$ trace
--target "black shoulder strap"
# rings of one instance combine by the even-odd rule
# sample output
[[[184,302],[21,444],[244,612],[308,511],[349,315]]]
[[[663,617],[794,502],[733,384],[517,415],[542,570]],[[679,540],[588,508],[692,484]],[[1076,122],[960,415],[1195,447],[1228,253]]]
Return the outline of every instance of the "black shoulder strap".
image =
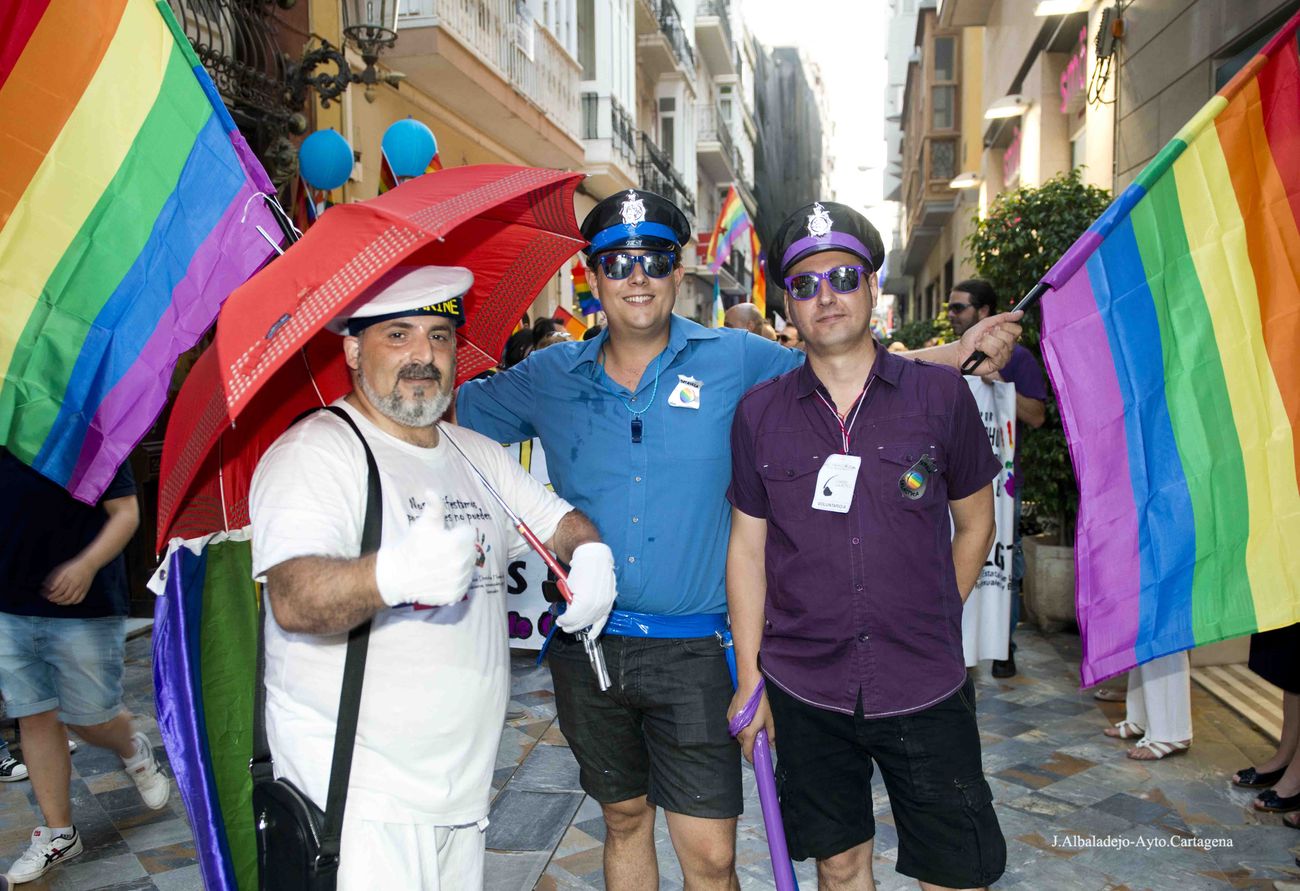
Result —
[[[344,811],[353,755],[371,622],[369,620],[350,630],[342,684],[332,764],[322,831],[320,855],[322,859],[338,859]],[[378,550],[382,534],[382,498],[377,464],[365,438],[346,410],[328,405],[325,409],[340,418],[351,428],[361,442],[367,462],[368,487],[360,553],[364,555]],[[255,698],[253,760],[250,766],[255,781],[271,778],[273,769],[265,727],[265,645],[264,638],[265,600],[259,605],[259,618]]]

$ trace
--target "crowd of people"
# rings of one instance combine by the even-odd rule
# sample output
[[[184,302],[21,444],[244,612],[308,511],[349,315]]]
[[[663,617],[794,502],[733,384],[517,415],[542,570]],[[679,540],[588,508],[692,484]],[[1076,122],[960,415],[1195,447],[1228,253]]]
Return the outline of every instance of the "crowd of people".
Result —
[[[1000,472],[971,393],[955,370],[978,350],[988,357],[975,373],[1016,384],[1018,423],[1041,426],[1046,392],[1041,372],[987,282],[960,282],[947,303],[957,341],[904,355],[879,345],[870,328],[885,250],[875,227],[853,208],[825,200],[794,210],[780,226],[769,253],[769,292],[783,295],[780,331],[751,303],[729,308],[724,329],[706,328],[674,313],[691,226],[683,211],[660,195],[634,189],[604,199],[583,219],[584,258],[604,319],[577,341],[552,319],[527,320],[506,344],[500,368],[456,388],[456,336],[474,273],[461,267],[397,267],[332,323],[354,384],[349,394],[284,431],[259,462],[251,490],[253,576],[265,585],[265,724],[276,775],[322,806],[326,799],[350,630],[370,629],[338,871],[339,888],[481,888],[491,780],[510,684],[505,602],[508,564],[526,549],[498,495],[565,564],[572,596],[546,649],[560,727],[604,820],[604,879],[612,890],[658,886],[654,823],[662,809],[687,888],[736,888],[736,822],[742,808],[741,764],[761,729],[776,743],[785,832],[792,857],[814,860],[823,888],[872,887],[874,766],[879,768],[899,835],[898,870],[931,888],[986,888],[1004,873],[1007,850],[982,764],[974,688],[962,654],[961,613],[994,538],[992,482]],[[45,821],[6,877],[29,882],[82,851],[68,796],[69,727],[85,742],[116,751],[148,807],[163,807],[170,789],[150,746],[121,705],[125,591],[120,552],[139,521],[134,485],[125,467],[98,506],[86,508],[6,454],[0,463],[6,493],[19,486],[42,510],[6,520],[0,608],[0,691],[21,729],[23,762],[0,750],[0,781],[31,780]],[[1260,636],[1257,671],[1286,674],[1286,730],[1275,757],[1237,773],[1235,784],[1261,788],[1260,809],[1300,811],[1300,684],[1294,683],[1295,639]],[[1128,718],[1114,729],[1155,759],[1186,750],[1192,736],[1181,687],[1130,681]],[[553,493],[512,462],[499,444],[537,438],[546,449]],[[727,722],[762,687],[754,721],[734,740]],[[600,641],[609,687],[592,671],[589,640]],[[362,547],[371,509],[382,518],[377,548]],[[1184,661],[1138,670],[1179,678]],[[999,678],[1017,673],[1012,652],[992,669]]]

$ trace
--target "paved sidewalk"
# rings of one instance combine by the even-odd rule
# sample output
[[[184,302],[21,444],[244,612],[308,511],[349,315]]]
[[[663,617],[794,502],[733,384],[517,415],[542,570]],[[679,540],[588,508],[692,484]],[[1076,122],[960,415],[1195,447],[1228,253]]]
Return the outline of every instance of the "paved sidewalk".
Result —
[[[1271,743],[1196,685],[1192,691],[1196,738],[1189,754],[1146,765],[1123,758],[1124,746],[1100,735],[1107,723],[1120,719],[1121,705],[1097,702],[1077,688],[1078,637],[1020,631],[1019,677],[995,682],[984,666],[976,675],[985,763],[1009,849],[1008,874],[996,887],[1036,889],[1272,889],[1273,879],[1300,879],[1292,851],[1300,834],[1250,810],[1251,793],[1229,786],[1231,772],[1271,753]],[[576,766],[555,722],[549,675],[523,654],[513,657],[513,690],[496,770],[487,870],[489,891],[602,889],[602,824],[597,806],[578,789]],[[190,831],[177,795],[160,813],[145,808],[113,755],[84,746],[73,758],[74,808],[87,853],[23,889],[163,889],[201,889]],[[743,889],[773,888],[752,771],[745,769],[746,811],[739,830],[738,865]],[[0,867],[22,852],[38,816],[28,783],[0,785]],[[156,746],[160,740],[154,720],[148,636],[127,643],[126,698]],[[897,839],[883,789],[877,788],[874,800],[877,821],[876,880],[880,889],[915,888],[915,883],[895,873]],[[661,817],[657,833],[663,889],[681,889],[681,876]],[[1066,837],[1103,841],[1128,847],[1070,847]],[[817,887],[810,863],[797,869],[802,889]],[[1186,846],[1186,840],[1205,840],[1225,847],[1206,849]]]

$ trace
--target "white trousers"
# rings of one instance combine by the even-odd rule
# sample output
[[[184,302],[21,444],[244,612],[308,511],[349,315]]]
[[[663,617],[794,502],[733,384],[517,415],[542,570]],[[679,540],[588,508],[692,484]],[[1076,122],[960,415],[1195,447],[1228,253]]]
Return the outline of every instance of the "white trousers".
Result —
[[[1146,730],[1146,738],[1156,741],[1178,742],[1192,739],[1192,726],[1190,696],[1190,665],[1187,651],[1183,651],[1158,658],[1132,669],[1129,673],[1126,701],[1126,720]]]
[[[386,891],[482,891],[484,880],[485,831],[474,824],[456,827],[380,822],[346,817],[342,838],[338,884],[339,891],[371,891],[382,888]]]

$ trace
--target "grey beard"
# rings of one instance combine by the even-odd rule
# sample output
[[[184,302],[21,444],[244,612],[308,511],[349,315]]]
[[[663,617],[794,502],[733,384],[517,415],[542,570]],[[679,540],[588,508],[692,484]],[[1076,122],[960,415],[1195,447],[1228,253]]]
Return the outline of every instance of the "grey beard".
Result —
[[[359,368],[357,374],[357,383],[369,402],[383,415],[398,424],[414,428],[422,428],[434,425],[450,405],[451,393],[443,390],[440,381],[428,380],[429,386],[436,389],[436,395],[430,398],[403,398],[396,386],[387,396],[382,396],[376,392]]]

